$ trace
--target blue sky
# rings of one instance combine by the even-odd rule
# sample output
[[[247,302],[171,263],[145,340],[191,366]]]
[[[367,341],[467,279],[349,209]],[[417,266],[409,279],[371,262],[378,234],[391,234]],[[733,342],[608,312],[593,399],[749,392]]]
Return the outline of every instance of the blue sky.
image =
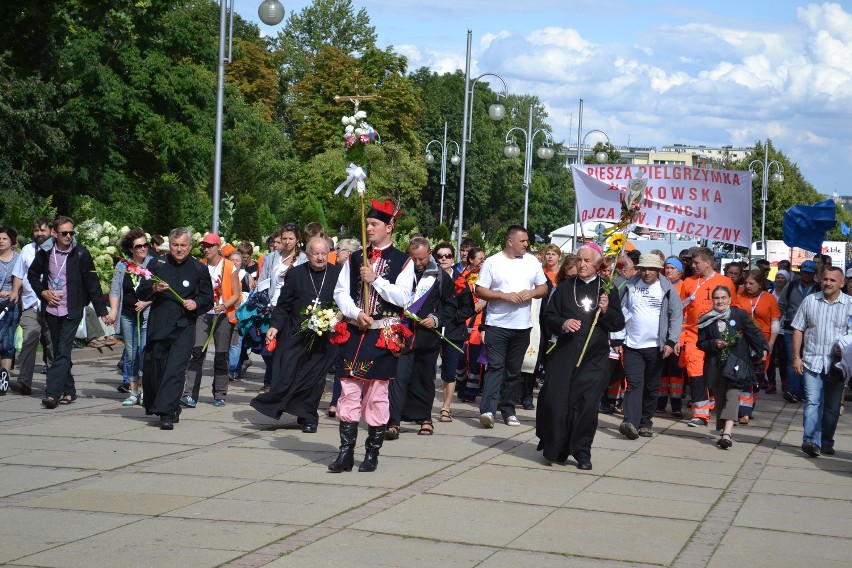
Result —
[[[548,112],[555,139],[576,142],[578,99],[584,99],[583,130],[602,129],[614,144],[661,147],[669,144],[750,146],[757,140],[769,137],[801,169],[806,179],[824,194],[851,194],[840,174],[852,168],[852,9],[843,3],[750,0],[713,2],[590,0],[428,0],[354,0],[354,8],[366,8],[382,48],[389,45],[409,58],[410,71],[425,65],[440,73],[464,68],[467,29],[473,29],[473,74],[496,73],[505,79],[512,93],[538,95]],[[236,0],[237,13],[259,24],[264,34],[277,33],[257,20],[258,0]],[[311,2],[284,0],[286,12],[299,11]]]

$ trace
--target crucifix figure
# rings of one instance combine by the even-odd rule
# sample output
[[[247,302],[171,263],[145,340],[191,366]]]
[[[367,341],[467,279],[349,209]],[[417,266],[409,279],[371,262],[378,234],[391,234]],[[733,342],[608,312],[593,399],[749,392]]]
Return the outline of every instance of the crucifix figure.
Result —
[[[338,95],[334,97],[335,102],[340,102],[346,100],[354,104],[354,113],[358,113],[360,102],[366,100],[377,100],[381,98],[379,94],[365,95],[359,95],[358,81],[359,71],[355,71],[355,95],[346,95],[342,96]]]
[[[591,308],[592,303],[593,303],[591,299],[588,297],[584,297],[580,302],[583,306],[585,312],[589,312]]]

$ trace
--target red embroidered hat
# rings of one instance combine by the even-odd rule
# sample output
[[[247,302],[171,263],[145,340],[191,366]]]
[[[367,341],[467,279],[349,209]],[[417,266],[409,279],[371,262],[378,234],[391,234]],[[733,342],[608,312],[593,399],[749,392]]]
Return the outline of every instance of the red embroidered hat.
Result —
[[[394,220],[403,214],[403,212],[397,208],[395,204],[390,200],[382,202],[372,198],[371,203],[371,207],[365,216],[368,218],[375,218],[387,224],[391,224]]]

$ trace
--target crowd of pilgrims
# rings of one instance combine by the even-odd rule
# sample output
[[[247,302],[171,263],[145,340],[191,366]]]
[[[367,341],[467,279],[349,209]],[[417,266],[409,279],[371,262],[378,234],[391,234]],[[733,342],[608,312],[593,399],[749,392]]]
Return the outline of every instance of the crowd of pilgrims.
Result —
[[[667,414],[694,427],[709,427],[714,409],[720,449],[732,447],[732,426],[753,420],[759,392],[775,395],[779,376],[783,396],[790,404],[805,400],[804,386],[792,362],[790,335],[796,310],[807,295],[819,290],[818,276],[831,260],[820,256],[802,265],[795,279],[789,263],[780,262],[773,281],[769,281],[769,262],[759,260],[751,271],[745,263],[729,262],[722,273],[712,250],[696,247],[667,258],[661,251],[629,251],[616,259],[606,258],[593,242],[567,254],[553,243],[531,252],[525,228],[509,226],[502,250],[489,256],[470,239],[463,239],[459,251],[448,241],[433,246],[423,235],[412,235],[405,252],[391,245],[395,219],[402,213],[386,202],[373,201],[367,217],[367,251],[357,239],[328,239],[319,223],[282,225],[268,240],[268,250],[255,260],[250,242],[232,248],[213,233],[202,237],[200,259],[192,259],[188,230],[175,228],[167,241],[132,228],[120,241],[125,258],[117,263],[107,301],[87,283],[88,252],[74,240],[74,221],[66,217],[35,222],[33,250],[16,253],[14,229],[0,228],[0,265],[11,275],[0,283],[0,300],[11,299],[13,308],[0,327],[3,366],[13,391],[31,393],[34,344],[45,339],[54,346],[42,405],[48,409],[77,399],[64,325],[80,323],[76,310],[83,301],[124,339],[119,391],[127,394],[123,407],[141,406],[170,431],[183,410],[201,403],[206,351],[213,351],[212,405],[225,406],[230,383],[247,375],[253,350],[265,363],[263,384],[250,406],[271,418],[294,415],[305,434],[317,432],[320,411],[339,421],[341,446],[330,472],[351,471],[360,421],[369,426],[360,471],[375,471],[383,441],[400,439],[402,424],[415,423],[418,435],[432,435],[439,424],[454,421],[454,407],[478,405],[480,426],[493,429],[499,415],[506,426],[520,426],[515,407],[536,411],[536,431],[544,460],[563,464],[573,457],[579,469],[591,469],[591,449],[600,414],[624,414],[618,431],[628,439],[654,436],[653,416]],[[15,355],[6,348],[7,327],[33,307],[38,313],[25,331],[24,371],[15,382],[8,373]],[[332,306],[336,316],[321,336],[309,328],[311,314]],[[58,256],[76,250],[79,263],[58,265]],[[319,408],[329,382],[332,388],[328,407]],[[140,277],[137,266],[150,271],[155,278]],[[82,270],[81,284],[68,275]],[[22,301],[28,292],[36,303]]]

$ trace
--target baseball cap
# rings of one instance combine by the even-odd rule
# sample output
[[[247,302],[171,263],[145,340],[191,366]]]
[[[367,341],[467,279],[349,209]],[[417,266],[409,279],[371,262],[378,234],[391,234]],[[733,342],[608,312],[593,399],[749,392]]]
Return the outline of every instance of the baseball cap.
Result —
[[[219,246],[222,244],[221,238],[217,234],[213,233],[208,233],[202,238],[201,243]]]
[[[816,264],[811,260],[807,260],[803,262],[799,267],[799,271],[804,272],[817,273]]]

